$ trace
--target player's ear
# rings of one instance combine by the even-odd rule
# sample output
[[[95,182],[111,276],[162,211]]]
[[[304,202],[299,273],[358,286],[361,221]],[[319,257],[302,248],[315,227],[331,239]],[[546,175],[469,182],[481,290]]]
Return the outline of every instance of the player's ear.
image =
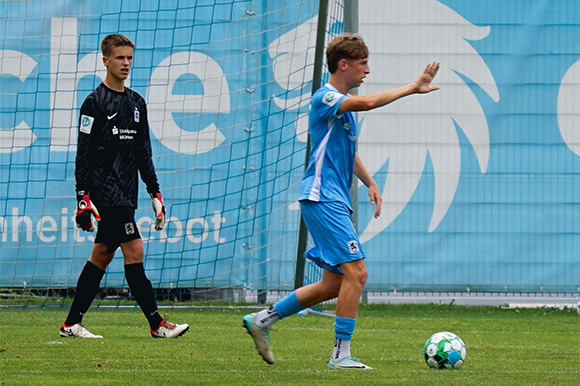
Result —
[[[108,58],[104,56],[102,58],[103,63],[105,67],[108,67]]]

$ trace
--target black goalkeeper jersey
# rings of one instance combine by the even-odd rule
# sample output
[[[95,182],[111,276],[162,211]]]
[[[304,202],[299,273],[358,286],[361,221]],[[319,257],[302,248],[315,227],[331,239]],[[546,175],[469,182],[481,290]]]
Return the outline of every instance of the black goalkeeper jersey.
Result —
[[[138,184],[138,171],[150,194],[160,191],[152,159],[151,147],[146,105],[144,99],[137,93],[127,88],[122,92],[113,91],[101,83],[85,100],[80,111],[78,142],[75,177],[77,192],[83,191],[89,193],[91,200],[96,207],[127,206],[137,208]]]

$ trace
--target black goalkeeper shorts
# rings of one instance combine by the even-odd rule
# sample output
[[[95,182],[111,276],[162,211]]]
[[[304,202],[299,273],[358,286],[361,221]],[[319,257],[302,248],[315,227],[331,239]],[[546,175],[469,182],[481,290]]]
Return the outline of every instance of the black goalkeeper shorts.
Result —
[[[102,243],[106,245],[110,253],[113,253],[122,243],[141,238],[141,237],[134,218],[135,212],[135,208],[124,206],[98,208],[101,219],[98,223],[98,228],[95,243]]]

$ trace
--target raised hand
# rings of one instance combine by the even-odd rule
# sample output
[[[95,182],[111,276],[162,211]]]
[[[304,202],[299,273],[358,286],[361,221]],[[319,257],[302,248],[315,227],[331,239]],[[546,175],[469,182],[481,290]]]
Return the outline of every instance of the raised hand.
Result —
[[[416,87],[416,93],[428,93],[439,89],[439,86],[431,86],[430,84],[436,75],[440,67],[440,63],[434,61],[426,66],[422,73],[419,76],[414,83],[415,83]]]

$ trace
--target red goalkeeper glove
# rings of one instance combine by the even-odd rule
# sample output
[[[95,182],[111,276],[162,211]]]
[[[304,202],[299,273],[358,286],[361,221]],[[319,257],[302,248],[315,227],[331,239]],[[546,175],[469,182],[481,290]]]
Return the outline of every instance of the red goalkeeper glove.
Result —
[[[165,216],[166,210],[162,198],[161,193],[157,192],[158,193],[150,193],[152,200],[152,206],[155,213],[156,218],[155,223],[155,230],[162,230],[165,224]]]
[[[100,221],[101,219],[100,215],[94,204],[90,201],[89,194],[87,194],[83,191],[79,191],[77,194],[77,211],[75,216],[76,226],[84,230],[92,232],[95,228],[91,218],[91,214],[94,216],[96,221]]]

